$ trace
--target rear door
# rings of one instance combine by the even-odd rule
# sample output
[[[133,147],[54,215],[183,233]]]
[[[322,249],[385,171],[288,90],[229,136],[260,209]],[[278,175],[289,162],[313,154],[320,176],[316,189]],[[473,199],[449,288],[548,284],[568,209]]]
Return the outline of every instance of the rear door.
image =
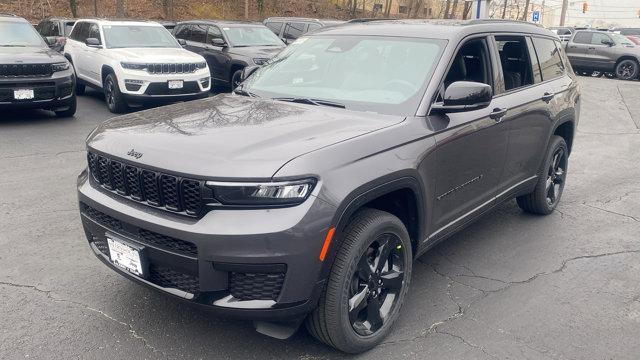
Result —
[[[574,68],[589,68],[590,64],[587,58],[587,49],[591,44],[592,36],[592,32],[586,31],[578,31],[569,42],[566,47],[566,53],[571,63]]]
[[[87,71],[84,65],[84,58],[85,42],[88,36],[88,23],[83,21],[76,23],[65,46],[65,53],[70,54],[77,76],[85,80],[88,78]]]
[[[217,80],[226,82],[230,80],[231,59],[227,52],[227,47],[218,46],[213,44],[213,39],[220,39],[225,40],[221,30],[218,26],[210,25],[207,30],[206,45],[202,54],[207,61],[212,77]]]
[[[286,44],[290,44],[305,33],[306,33],[307,29],[307,23],[301,22],[286,22],[283,32],[282,39]]]

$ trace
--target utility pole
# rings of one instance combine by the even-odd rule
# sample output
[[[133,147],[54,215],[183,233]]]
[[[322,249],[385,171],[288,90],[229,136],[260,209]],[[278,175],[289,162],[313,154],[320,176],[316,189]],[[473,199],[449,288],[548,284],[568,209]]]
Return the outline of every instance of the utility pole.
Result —
[[[245,20],[248,20],[249,18],[249,0],[245,0],[244,14]]]
[[[95,0],[93,1],[94,9],[94,17],[97,17],[98,15],[97,0]]]
[[[563,0],[562,4],[560,20],[560,26],[564,26],[565,25],[565,21],[568,5],[569,0]]]

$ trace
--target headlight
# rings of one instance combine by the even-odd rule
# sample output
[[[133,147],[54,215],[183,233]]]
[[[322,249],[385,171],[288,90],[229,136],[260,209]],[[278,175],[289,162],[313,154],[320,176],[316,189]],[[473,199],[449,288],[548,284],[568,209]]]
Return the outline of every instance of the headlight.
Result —
[[[56,63],[52,64],[52,66],[53,72],[57,72],[66,70],[70,68],[70,66],[69,62],[65,61],[65,62]]]
[[[135,63],[125,62],[121,62],[121,66],[125,69],[134,70],[146,70],[148,65],[146,64]]]
[[[205,69],[207,67],[207,63],[206,62],[202,62],[200,63],[196,63],[196,68],[199,69]]]
[[[270,60],[267,58],[254,58],[253,61],[256,65],[262,66],[263,65]]]
[[[290,206],[299,204],[305,201],[310,194],[315,184],[315,180],[310,179],[296,181],[255,183],[244,183],[222,182],[209,181],[205,184],[213,189],[214,197],[223,205],[256,207],[263,206]]]

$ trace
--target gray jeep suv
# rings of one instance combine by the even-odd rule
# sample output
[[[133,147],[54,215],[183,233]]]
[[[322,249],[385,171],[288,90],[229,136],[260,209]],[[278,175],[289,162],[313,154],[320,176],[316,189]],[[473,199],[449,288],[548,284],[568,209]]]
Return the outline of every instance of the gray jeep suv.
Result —
[[[257,331],[278,337],[289,337],[305,319],[311,335],[344,352],[362,352],[376,345],[390,332],[408,290],[415,258],[500,203],[515,198],[525,212],[548,215],[556,208],[564,188],[570,151],[579,115],[580,92],[575,77],[555,35],[540,27],[523,23],[495,21],[378,21],[320,30],[297,41],[260,68],[245,71],[245,80],[233,93],[114,118],[98,126],[87,138],[88,167],[77,180],[82,222],[92,251],[103,263],[129,279],[215,311],[256,320]]]
[[[624,80],[628,80],[637,78],[640,71],[640,48],[624,36],[615,33],[592,30],[580,30],[575,33],[566,45],[566,52],[571,63],[576,72],[591,74],[594,71],[609,73],[615,73],[616,77]]]

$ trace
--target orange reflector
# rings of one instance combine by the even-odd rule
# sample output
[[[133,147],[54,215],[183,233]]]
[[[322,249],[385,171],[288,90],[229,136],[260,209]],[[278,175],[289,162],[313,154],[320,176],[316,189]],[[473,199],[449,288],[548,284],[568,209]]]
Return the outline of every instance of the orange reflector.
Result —
[[[319,259],[320,261],[324,261],[327,252],[331,241],[335,231],[335,228],[330,228],[326,236],[324,241],[323,246],[319,255]]]

